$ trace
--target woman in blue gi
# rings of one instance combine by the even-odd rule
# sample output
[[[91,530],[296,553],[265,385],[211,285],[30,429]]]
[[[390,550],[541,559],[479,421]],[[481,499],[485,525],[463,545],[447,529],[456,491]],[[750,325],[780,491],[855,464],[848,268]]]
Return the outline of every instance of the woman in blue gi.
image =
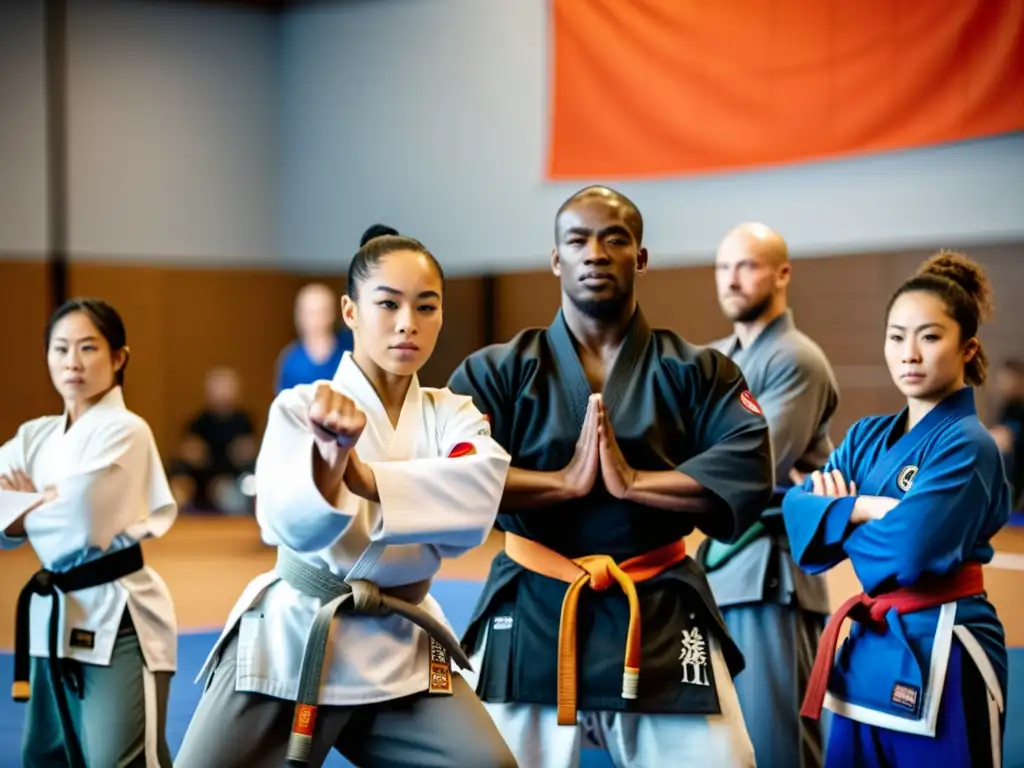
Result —
[[[961,253],[941,252],[924,262],[916,274],[896,291],[886,311],[885,358],[894,383],[906,397],[907,405],[895,415],[865,417],[853,425],[824,468],[785,495],[783,513],[794,556],[805,571],[819,574],[848,558],[865,592],[848,600],[833,616],[822,638],[802,714],[817,718],[823,705],[835,713],[826,754],[826,766],[1000,766],[1008,663],[1003,628],[994,608],[985,597],[981,566],[994,556],[991,538],[1007,522],[1010,510],[1009,488],[997,447],[975,414],[974,387],[984,384],[987,364],[976,332],[991,309],[991,290],[982,268]],[[846,618],[854,620],[849,637],[835,655],[839,631]]]

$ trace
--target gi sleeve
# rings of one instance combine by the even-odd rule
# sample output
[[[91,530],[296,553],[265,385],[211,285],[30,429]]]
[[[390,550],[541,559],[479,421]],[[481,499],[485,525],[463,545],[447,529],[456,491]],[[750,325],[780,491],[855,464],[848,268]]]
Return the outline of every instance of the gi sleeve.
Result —
[[[68,553],[94,548],[104,551],[108,549],[115,537],[148,515],[149,509],[140,509],[139,501],[140,493],[149,477],[152,436],[146,423],[126,412],[123,416],[114,417],[102,424],[86,441],[72,469],[56,483],[56,498],[40,506],[25,518],[25,528],[43,564],[52,563]]]
[[[441,457],[393,462],[368,462],[375,476],[381,507],[381,525],[371,538],[387,544],[432,544],[442,549],[448,557],[482,544],[492,528],[498,511],[510,462],[509,454],[492,438],[488,423],[470,398],[442,391],[436,394],[435,405],[437,414]]]
[[[708,536],[729,543],[735,542],[757,519],[773,494],[774,476],[768,425],[739,368],[729,359],[715,350],[705,349],[694,365],[688,366],[691,384],[687,388],[691,394],[689,420],[695,446],[695,455],[678,465],[678,470],[698,482],[727,505],[730,515],[708,515],[701,522],[701,527]]]
[[[313,472],[315,447],[313,434],[307,420],[307,413],[312,400],[312,386],[304,385],[281,392],[271,405],[255,468],[256,488],[256,516],[265,542],[272,546],[283,545],[297,552],[315,552],[330,546],[349,526],[361,502],[343,486],[337,508],[323,497],[316,484]]]
[[[484,348],[466,358],[451,375],[448,384],[449,390],[453,393],[470,397],[476,407],[489,422],[492,436],[505,450],[511,451],[511,424],[514,412],[508,369],[498,357],[498,348],[493,346]]]
[[[844,548],[865,591],[870,592],[886,581],[893,580],[901,587],[914,585],[925,575],[945,575],[962,563],[981,537],[981,527],[991,524],[991,517],[985,514],[997,489],[991,487],[985,477],[1001,477],[993,470],[996,460],[994,450],[985,452],[980,441],[964,433],[941,443],[915,476],[911,488],[883,518],[858,525],[846,538]]]
[[[3,531],[39,500],[42,494],[0,490],[0,549],[14,549],[27,541],[27,536],[9,536]],[[9,475],[16,469],[25,470],[24,452],[22,448],[22,429],[17,434],[0,447],[0,475]]]
[[[820,358],[803,350],[798,350],[790,354],[779,355],[771,363],[765,387],[756,396],[768,422],[775,466],[775,481],[786,484],[789,473],[815,440],[824,416],[835,410],[838,398],[829,370]]]
[[[793,557],[801,569],[812,574],[820,573],[829,569],[846,559],[843,543],[849,529],[855,498],[851,496],[838,498],[814,494],[812,478],[809,474],[802,485],[791,488],[783,499],[782,514]],[[851,445],[857,444],[859,424],[854,424],[841,444],[835,449],[823,468],[822,473],[838,470],[848,482],[854,478],[851,463]]]

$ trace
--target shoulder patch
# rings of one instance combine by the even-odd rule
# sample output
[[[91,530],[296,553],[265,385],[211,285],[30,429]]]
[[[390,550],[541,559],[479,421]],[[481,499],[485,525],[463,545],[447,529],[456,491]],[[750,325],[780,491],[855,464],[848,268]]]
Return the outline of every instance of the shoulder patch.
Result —
[[[472,443],[466,442],[459,442],[450,449],[447,458],[458,458],[464,456],[475,454],[475,447]]]
[[[747,410],[757,415],[763,415],[763,411],[754,396],[750,390],[744,390],[740,395],[740,402]]]

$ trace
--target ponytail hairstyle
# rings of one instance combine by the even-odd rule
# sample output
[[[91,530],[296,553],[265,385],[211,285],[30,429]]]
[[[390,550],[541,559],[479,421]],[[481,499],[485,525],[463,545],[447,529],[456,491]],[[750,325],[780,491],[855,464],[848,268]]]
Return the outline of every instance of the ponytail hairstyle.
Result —
[[[983,268],[964,253],[947,250],[942,250],[921,263],[915,275],[902,284],[891,297],[887,306],[886,317],[899,296],[911,292],[925,292],[934,295],[944,303],[948,315],[959,325],[961,344],[977,336],[981,323],[991,318],[994,308],[993,291]],[[976,354],[965,364],[965,383],[975,387],[983,385],[987,377],[988,361],[979,340]]]
[[[354,301],[358,300],[361,284],[370,276],[375,266],[391,253],[402,251],[411,251],[424,255],[436,271],[441,281],[443,294],[445,281],[443,269],[438,261],[421,242],[412,238],[399,235],[385,235],[374,236],[360,248],[351,261],[348,272],[346,289],[349,297]]]

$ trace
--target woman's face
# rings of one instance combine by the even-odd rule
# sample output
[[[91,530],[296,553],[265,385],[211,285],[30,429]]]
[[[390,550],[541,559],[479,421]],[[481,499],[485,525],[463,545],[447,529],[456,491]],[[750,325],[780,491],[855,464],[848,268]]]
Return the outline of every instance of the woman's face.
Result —
[[[358,299],[354,301],[347,295],[343,297],[342,312],[345,322],[353,331],[356,357],[366,356],[381,369],[395,375],[406,376],[414,374],[427,362],[435,347],[442,324],[442,285],[440,276],[431,262],[424,254],[414,251],[403,250],[389,253],[380,260],[358,287]]]
[[[98,399],[114,386],[116,371],[122,367],[126,359],[126,351],[122,349],[112,353],[110,345],[86,313],[75,310],[61,318],[52,328],[47,355],[49,371],[54,387],[66,402],[90,402]]]
[[[898,388],[906,397],[924,400],[939,400],[964,386],[964,367],[971,360],[979,347],[976,338],[960,341],[961,327],[948,313],[945,303],[938,297],[926,291],[912,291],[903,294],[896,299],[889,313],[885,345],[885,356],[891,377]]]

